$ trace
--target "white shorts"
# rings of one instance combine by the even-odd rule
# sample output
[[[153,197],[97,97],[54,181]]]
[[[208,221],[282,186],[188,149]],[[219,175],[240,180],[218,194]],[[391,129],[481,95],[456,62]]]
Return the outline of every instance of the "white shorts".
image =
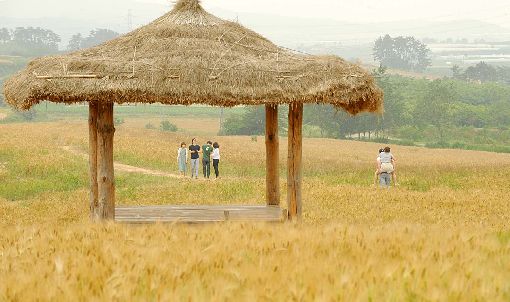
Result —
[[[392,163],[381,163],[381,171],[379,172],[384,173],[392,173],[394,172],[394,168]]]

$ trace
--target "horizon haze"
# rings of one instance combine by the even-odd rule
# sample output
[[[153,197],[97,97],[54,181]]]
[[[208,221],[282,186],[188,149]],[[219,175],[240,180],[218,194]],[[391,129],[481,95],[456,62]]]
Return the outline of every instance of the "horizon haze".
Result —
[[[307,36],[314,36],[316,41],[338,41],[347,44],[356,44],[368,42],[376,36],[387,33],[439,38],[485,38],[491,40],[510,40],[510,3],[505,0],[491,0],[489,5],[485,2],[453,0],[448,2],[437,0],[421,1],[389,0],[361,0],[352,5],[332,0],[318,0],[313,3],[301,0],[296,1],[282,0],[278,1],[260,0],[256,1],[214,0],[206,0],[201,3],[207,10],[225,19],[238,21],[278,42],[287,43],[295,39],[307,41]],[[175,1],[163,0],[115,0],[101,1],[97,0],[81,1],[48,0],[43,3],[35,0],[0,0],[0,27],[31,26],[46,26],[61,34],[64,41],[77,32],[86,33],[95,28],[108,28],[123,33],[148,23],[170,10]]]

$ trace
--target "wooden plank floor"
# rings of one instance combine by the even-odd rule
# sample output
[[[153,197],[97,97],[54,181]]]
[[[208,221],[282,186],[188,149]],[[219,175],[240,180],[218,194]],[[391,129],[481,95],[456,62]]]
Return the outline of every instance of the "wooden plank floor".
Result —
[[[208,223],[230,221],[278,222],[284,222],[287,215],[287,211],[276,206],[249,206],[241,205],[219,206],[209,206],[188,205],[184,206],[116,206],[115,221],[119,223],[139,224],[160,223]]]

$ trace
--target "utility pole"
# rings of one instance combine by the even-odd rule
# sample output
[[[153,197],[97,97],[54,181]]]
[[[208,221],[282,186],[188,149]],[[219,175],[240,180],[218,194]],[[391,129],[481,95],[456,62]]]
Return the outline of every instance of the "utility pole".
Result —
[[[128,8],[128,32],[132,31],[133,29],[133,13],[130,8],[129,10]]]
[[[224,118],[224,107],[221,107],[220,114],[220,133],[223,134]]]

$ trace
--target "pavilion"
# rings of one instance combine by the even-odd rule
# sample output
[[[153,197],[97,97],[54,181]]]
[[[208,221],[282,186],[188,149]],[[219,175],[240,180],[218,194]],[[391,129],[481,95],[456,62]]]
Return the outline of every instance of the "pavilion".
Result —
[[[313,56],[277,46],[265,38],[235,22],[225,21],[210,14],[203,9],[199,0],[179,0],[171,11],[149,24],[98,46],[62,55],[38,58],[30,62],[27,68],[6,81],[4,89],[7,102],[16,109],[27,110],[42,101],[70,104],[86,102],[89,106],[90,213],[93,220],[111,220],[116,218],[114,169],[113,164],[113,139],[115,130],[113,120],[113,104],[138,103],[158,103],[170,105],[183,105],[202,104],[226,107],[241,105],[266,105],[266,207],[203,207],[201,212],[220,213],[227,219],[237,213],[252,213],[263,220],[265,209],[280,209],[279,164],[278,105],[289,105],[289,112],[287,186],[287,217],[292,220],[300,217],[302,212],[301,184],[302,180],[302,133],[303,105],[307,103],[328,104],[352,114],[363,112],[382,112],[383,102],[382,93],[367,71],[336,56]],[[153,207],[142,210],[135,208],[117,210],[140,217],[140,213],[162,219],[161,212],[171,215],[178,207]]]

